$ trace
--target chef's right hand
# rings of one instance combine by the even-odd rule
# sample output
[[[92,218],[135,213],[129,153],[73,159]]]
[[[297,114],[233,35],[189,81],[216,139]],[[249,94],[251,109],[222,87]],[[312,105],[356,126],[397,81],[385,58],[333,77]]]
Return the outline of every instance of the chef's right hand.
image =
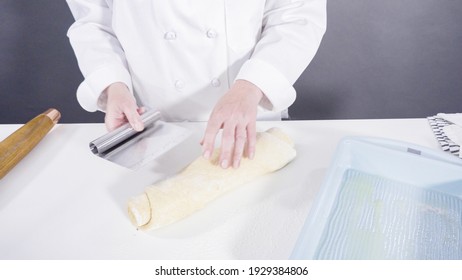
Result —
[[[100,99],[104,99],[106,115],[105,116],[105,123],[108,130],[111,131],[128,122],[136,131],[140,131],[145,128],[140,115],[142,113],[143,109],[137,106],[135,98],[130,92],[127,86],[123,83],[117,82],[108,86],[103,93]]]

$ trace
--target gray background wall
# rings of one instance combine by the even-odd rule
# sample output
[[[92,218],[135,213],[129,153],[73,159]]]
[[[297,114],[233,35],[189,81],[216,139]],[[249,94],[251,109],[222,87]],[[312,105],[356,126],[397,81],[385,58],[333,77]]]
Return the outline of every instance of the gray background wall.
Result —
[[[294,86],[298,92],[297,102],[290,108],[291,119],[393,118],[424,117],[441,112],[462,112],[462,0],[328,0],[328,30],[316,57]],[[0,123],[24,123],[33,116],[51,107],[57,107],[63,114],[62,122],[102,122],[104,116],[100,113],[86,113],[78,104],[75,97],[75,91],[82,78],[66,35],[67,29],[73,20],[64,0],[0,0]]]

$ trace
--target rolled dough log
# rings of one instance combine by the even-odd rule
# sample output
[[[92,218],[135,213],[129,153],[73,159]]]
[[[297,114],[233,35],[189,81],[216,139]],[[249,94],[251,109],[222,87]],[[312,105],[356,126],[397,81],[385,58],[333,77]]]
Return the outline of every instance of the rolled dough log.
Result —
[[[219,196],[257,177],[277,170],[283,167],[296,157],[296,152],[292,140],[278,128],[272,128],[267,131],[257,133],[256,153],[253,161],[243,157],[239,169],[228,168],[223,170],[218,164],[219,151],[215,150],[210,161],[199,157],[188,166],[180,173],[166,180],[146,188],[144,193],[129,200],[128,205],[128,213],[133,224],[143,230],[153,229],[168,225],[188,216]]]

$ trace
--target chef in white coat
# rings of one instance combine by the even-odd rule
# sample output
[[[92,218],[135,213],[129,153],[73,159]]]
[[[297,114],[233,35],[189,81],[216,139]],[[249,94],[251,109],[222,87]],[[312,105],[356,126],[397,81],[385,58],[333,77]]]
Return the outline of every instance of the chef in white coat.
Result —
[[[242,156],[254,157],[257,119],[280,120],[281,116],[294,101],[296,96],[293,85],[315,55],[326,29],[326,0],[66,0],[76,21],[67,32],[84,78],[77,91],[77,100],[86,111],[102,110],[106,113],[105,122],[108,129],[112,130],[128,121],[136,131],[144,128],[139,116],[141,106],[158,109],[166,121],[208,121],[202,142],[204,158],[209,158],[214,147],[217,134],[222,128],[220,164],[223,168],[238,167]]]

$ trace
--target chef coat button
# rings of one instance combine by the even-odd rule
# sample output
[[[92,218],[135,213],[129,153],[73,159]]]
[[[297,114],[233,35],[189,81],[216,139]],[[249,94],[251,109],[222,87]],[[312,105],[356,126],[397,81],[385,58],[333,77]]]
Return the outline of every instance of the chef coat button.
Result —
[[[212,39],[217,37],[218,35],[217,31],[216,31],[213,29],[209,29],[206,33],[206,34],[208,38],[212,38]]]
[[[175,40],[176,38],[176,33],[172,31],[169,31],[164,34],[164,39],[169,40]]]
[[[185,84],[184,81],[180,80],[176,80],[175,82],[175,86],[177,89],[181,89],[184,88]]]
[[[220,80],[218,78],[214,78],[213,80],[212,78],[211,85],[214,87],[219,87],[221,84]]]

